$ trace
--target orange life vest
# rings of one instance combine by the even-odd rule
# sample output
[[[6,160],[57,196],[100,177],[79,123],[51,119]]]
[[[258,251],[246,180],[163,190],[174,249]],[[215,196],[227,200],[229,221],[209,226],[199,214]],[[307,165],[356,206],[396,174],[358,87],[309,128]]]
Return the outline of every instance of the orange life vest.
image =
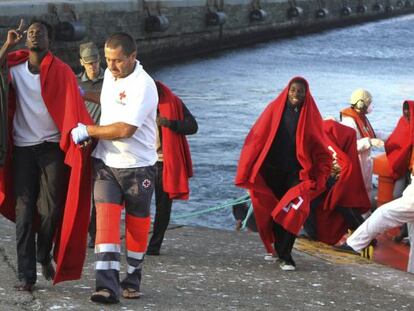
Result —
[[[366,137],[375,138],[376,136],[374,131],[369,121],[365,115],[364,114],[360,114],[355,111],[356,110],[350,107],[344,109],[340,112],[341,118],[344,116],[352,117],[356,124],[360,134],[362,137]]]

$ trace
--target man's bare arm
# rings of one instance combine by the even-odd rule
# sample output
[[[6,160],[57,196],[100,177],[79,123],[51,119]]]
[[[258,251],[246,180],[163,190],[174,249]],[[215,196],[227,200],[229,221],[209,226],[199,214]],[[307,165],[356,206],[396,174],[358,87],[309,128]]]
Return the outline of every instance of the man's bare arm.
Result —
[[[112,140],[125,138],[129,138],[134,134],[138,127],[125,123],[121,122],[117,122],[106,126],[90,125],[87,126],[87,131],[90,137],[99,139]]]

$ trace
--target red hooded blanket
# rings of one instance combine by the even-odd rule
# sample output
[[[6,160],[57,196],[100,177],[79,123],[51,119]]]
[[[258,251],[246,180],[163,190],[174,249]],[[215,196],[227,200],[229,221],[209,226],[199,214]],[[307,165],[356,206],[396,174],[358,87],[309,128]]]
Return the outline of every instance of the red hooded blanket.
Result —
[[[276,99],[269,104],[255,123],[247,136],[241,153],[235,183],[238,187],[249,188],[259,233],[268,252],[273,252],[274,235],[272,229],[274,221],[280,224],[288,231],[297,234],[309,214],[309,202],[324,190],[326,181],[330,173],[332,158],[326,146],[322,125],[322,119],[315,103],[310,93],[308,84],[303,78],[299,78],[306,84],[306,94],[304,103],[300,113],[296,134],[296,148],[297,158],[302,168],[299,174],[300,182],[297,186],[292,187],[279,201],[267,186],[261,175],[260,170],[277,133],[279,125],[288,96],[289,87],[295,77]]]
[[[91,183],[89,150],[81,150],[73,142],[69,132],[80,122],[86,124],[92,124],[91,120],[80,95],[76,79],[70,67],[65,64],[49,52],[44,58],[40,66],[40,74],[42,94],[43,99],[52,118],[61,133],[60,147],[65,153],[65,162],[71,169],[66,201],[61,227],[57,232],[55,249],[56,273],[53,284],[67,280],[80,279],[85,256],[87,232],[89,222],[90,204]],[[0,169],[0,212],[8,218],[13,221],[15,217],[15,200],[13,196],[11,168],[12,148],[8,148],[8,153],[5,166]],[[15,110],[15,92],[10,86],[9,101],[9,117],[8,121],[9,135],[9,145],[12,146],[12,123]],[[24,62],[28,59],[28,51],[22,50],[8,55],[8,66],[11,67]]]
[[[327,142],[326,143],[329,149],[334,153],[339,166],[342,168],[338,179],[334,185],[325,196],[321,207],[316,209],[316,225],[318,240],[330,244],[336,244],[347,231],[348,226],[341,215],[334,209],[337,207],[354,208],[359,209],[362,214],[370,209],[370,202],[365,188],[359,161],[356,142],[356,132],[351,128],[332,120],[327,120],[323,122],[323,128],[326,135]]]
[[[393,173],[393,178],[397,179],[404,175],[407,171],[409,164],[410,159],[412,152],[413,145],[414,115],[414,101],[404,101],[408,104],[410,116],[409,122],[404,116],[400,118],[398,122],[396,127],[389,137],[385,143],[385,148],[388,161]]]
[[[185,135],[178,134],[166,127],[161,127],[162,131],[162,150],[164,158],[163,175],[163,188],[164,192],[168,193],[170,199],[178,199],[187,200],[189,197],[189,190],[188,179],[193,176],[192,163],[189,146]],[[181,100],[167,87],[157,80],[157,85],[160,90],[159,95],[159,102],[158,109],[161,115],[169,120],[183,120],[184,116],[182,104]]]

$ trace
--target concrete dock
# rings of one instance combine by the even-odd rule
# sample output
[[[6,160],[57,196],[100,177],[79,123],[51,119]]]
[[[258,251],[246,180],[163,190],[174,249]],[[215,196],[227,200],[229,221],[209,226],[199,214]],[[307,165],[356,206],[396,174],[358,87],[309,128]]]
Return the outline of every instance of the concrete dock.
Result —
[[[154,310],[355,310],[414,310],[414,275],[378,265],[357,256],[332,251],[330,247],[300,239],[296,242],[294,256],[297,263],[297,272],[282,272],[275,262],[264,261],[264,250],[257,234],[253,233],[216,230],[206,228],[182,227],[177,226],[168,231],[161,256],[147,256],[144,265],[142,291],[144,295],[140,300],[121,300],[119,304],[110,306],[94,304],[88,300],[94,288],[93,251],[89,249],[82,279],[78,281],[61,283],[54,287],[44,280],[39,271],[38,281],[32,294],[14,291],[13,286],[16,282],[16,265],[14,224],[0,218],[0,310]]]

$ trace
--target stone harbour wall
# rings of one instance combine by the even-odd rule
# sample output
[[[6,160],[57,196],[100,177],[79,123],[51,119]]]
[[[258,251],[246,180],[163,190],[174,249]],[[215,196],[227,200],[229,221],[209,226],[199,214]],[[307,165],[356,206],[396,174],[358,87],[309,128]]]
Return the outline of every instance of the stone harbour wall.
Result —
[[[21,18],[28,20],[35,18],[43,19],[55,26],[56,40],[52,48],[55,54],[74,67],[78,66],[78,44],[92,39],[101,49],[107,36],[113,32],[126,31],[134,37],[138,44],[138,56],[146,65],[169,61],[227,48],[250,44],[276,38],[290,36],[360,23],[414,12],[414,0],[197,0],[166,0],[162,1],[150,0],[77,0],[55,1],[0,1],[0,42],[4,40],[8,29],[16,26]]]

